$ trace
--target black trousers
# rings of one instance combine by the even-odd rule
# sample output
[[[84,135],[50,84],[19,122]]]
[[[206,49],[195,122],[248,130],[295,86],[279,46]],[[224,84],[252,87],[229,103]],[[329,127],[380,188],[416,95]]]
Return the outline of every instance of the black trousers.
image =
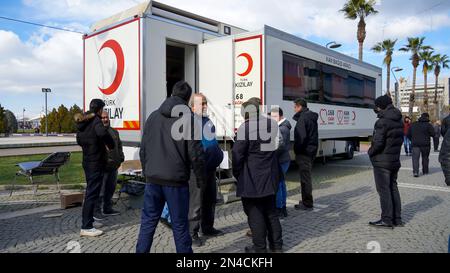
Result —
[[[397,180],[398,170],[392,170],[381,168],[374,167],[374,175],[376,187],[377,191],[379,195],[381,208],[381,218],[384,222],[388,224],[393,224],[394,222],[401,223],[401,201],[400,194],[398,189]]]
[[[104,174],[102,185],[98,201],[96,207],[96,209],[99,213],[103,207],[103,211],[107,211],[112,209],[113,204],[112,200],[114,193],[116,189],[118,173],[117,169],[112,171],[106,171]]]
[[[433,137],[433,143],[434,149],[436,152],[439,148],[439,146],[440,138],[438,137]]]
[[[279,215],[276,206],[276,198],[275,194],[270,196],[261,198],[242,198],[243,207],[248,219],[248,223],[251,229],[254,247],[257,252],[266,252],[266,239],[268,239],[270,249],[281,250],[283,245],[281,225],[279,221]]]
[[[198,188],[195,175],[191,171],[191,178],[189,182],[189,191],[190,195],[189,204],[189,226],[191,235],[200,231],[200,227],[203,233],[208,233],[213,229],[215,217],[215,210],[217,198],[217,187],[215,174],[215,170],[207,173],[206,178],[206,185],[202,188]]]
[[[88,167],[84,167],[84,170],[87,184],[83,206],[82,213],[82,229],[89,229],[93,228],[94,219],[93,217],[95,208],[98,202],[99,197],[103,181],[103,175],[104,175],[103,171],[97,169],[93,169]]]
[[[314,158],[304,155],[297,155],[296,157],[296,161],[298,165],[299,169],[300,177],[301,189],[302,201],[301,201],[305,207],[313,207],[313,199],[312,190],[313,192],[312,184],[312,180],[311,175]]]
[[[430,173],[429,172],[429,159],[430,151],[431,147],[413,147],[412,159],[413,165],[413,172],[418,174],[419,172],[419,162],[421,156],[422,158],[422,170],[424,174]]]

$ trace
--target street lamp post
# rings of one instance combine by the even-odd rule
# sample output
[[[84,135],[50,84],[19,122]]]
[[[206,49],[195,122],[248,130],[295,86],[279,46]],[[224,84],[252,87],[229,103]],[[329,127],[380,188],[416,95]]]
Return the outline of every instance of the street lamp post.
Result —
[[[25,133],[25,119],[24,115],[25,111],[25,108],[23,108],[23,122],[22,120],[23,124],[22,125],[23,133]]]
[[[48,123],[47,106],[47,93],[50,93],[51,91],[51,89],[49,88],[42,88],[42,92],[45,93],[45,119],[46,135],[48,138]]]
[[[337,43],[334,41],[327,43],[326,46],[328,48],[335,49],[341,47],[342,45]]]
[[[393,75],[396,82],[395,87],[395,106],[398,108],[400,108],[399,101],[399,86],[397,78],[395,74],[395,72],[399,72],[404,70],[403,69],[399,67],[394,67],[390,69]]]

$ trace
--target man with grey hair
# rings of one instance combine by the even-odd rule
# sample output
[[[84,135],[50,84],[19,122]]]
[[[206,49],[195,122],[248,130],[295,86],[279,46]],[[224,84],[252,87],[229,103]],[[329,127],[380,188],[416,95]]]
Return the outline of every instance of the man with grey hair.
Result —
[[[95,211],[94,212],[94,219],[98,221],[103,220],[103,216],[113,216],[118,215],[121,213],[113,209],[113,204],[112,199],[117,185],[118,169],[126,157],[124,157],[122,142],[121,143],[119,132],[110,126],[110,120],[108,111],[103,111],[101,116],[102,122],[113,139],[115,144],[115,148],[107,151],[107,162],[103,178],[103,181],[100,193],[100,197],[97,202]]]
[[[223,160],[223,153],[216,139],[215,131],[215,127],[211,120],[207,116],[208,105],[207,98],[201,93],[193,94],[190,102],[190,106],[194,115],[194,122],[198,122],[199,126],[194,126],[194,128],[201,128],[202,132],[197,132],[196,136],[201,138],[202,145],[205,156],[206,179],[203,187],[199,187],[194,174],[191,171],[191,178],[189,182],[190,201],[189,208],[189,223],[192,240],[194,246],[201,246],[203,242],[198,233],[201,227],[203,236],[217,236],[222,234],[223,232],[214,228],[215,211],[217,191],[216,178],[216,169]]]

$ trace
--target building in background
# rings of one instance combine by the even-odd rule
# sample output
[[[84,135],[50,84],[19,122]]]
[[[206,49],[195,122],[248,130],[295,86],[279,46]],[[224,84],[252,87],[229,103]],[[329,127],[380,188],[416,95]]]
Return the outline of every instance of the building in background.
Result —
[[[444,110],[448,108],[450,100],[449,90],[450,82],[450,78],[440,78],[438,82],[437,97],[439,113],[441,119]],[[398,82],[399,82],[399,106],[402,112],[406,114],[409,112],[409,103],[410,95],[412,91],[412,80],[403,78],[400,78]],[[416,84],[415,97],[415,105],[413,109],[413,113],[420,113],[423,106],[424,98],[424,84]],[[434,103],[435,87],[434,78],[427,85],[428,103],[430,111],[434,107]],[[394,92],[392,92],[393,100],[396,101]]]

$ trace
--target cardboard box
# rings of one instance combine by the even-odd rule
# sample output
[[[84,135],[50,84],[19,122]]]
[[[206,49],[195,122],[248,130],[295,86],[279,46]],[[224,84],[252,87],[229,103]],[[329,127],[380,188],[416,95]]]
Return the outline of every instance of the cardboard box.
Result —
[[[78,193],[61,193],[60,197],[61,201],[61,209],[66,209],[75,206],[81,206],[83,203],[84,197],[84,193],[80,192]]]

